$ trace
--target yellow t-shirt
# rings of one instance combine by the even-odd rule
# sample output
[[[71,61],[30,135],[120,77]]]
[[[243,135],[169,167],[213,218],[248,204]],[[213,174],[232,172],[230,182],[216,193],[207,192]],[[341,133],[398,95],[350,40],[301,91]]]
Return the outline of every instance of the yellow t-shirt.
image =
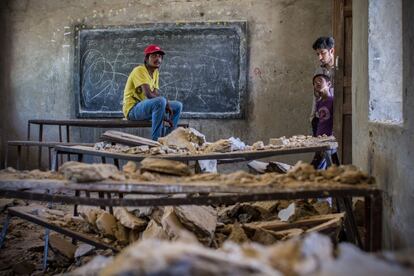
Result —
[[[138,101],[142,101],[147,98],[145,94],[142,90],[141,85],[146,84],[150,86],[151,92],[154,88],[159,89],[159,72],[157,68],[153,73],[152,79],[145,65],[139,65],[133,69],[129,76],[125,86],[124,92],[123,103],[123,113],[126,119],[130,110]]]

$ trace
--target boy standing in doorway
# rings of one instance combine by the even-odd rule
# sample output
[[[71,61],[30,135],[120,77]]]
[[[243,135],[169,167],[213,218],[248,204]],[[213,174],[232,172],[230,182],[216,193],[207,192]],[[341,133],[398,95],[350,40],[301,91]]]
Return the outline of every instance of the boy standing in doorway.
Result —
[[[333,111],[334,97],[332,92],[331,94],[331,82],[330,77],[324,74],[316,74],[313,78],[314,95],[316,99],[315,109],[317,115],[319,119],[316,127],[316,131],[315,136],[320,136],[325,135],[329,136],[333,135]],[[321,153],[317,153],[311,163],[316,169],[322,169],[327,167],[327,162],[323,157]],[[339,160],[336,151],[331,154],[333,163],[339,165]]]

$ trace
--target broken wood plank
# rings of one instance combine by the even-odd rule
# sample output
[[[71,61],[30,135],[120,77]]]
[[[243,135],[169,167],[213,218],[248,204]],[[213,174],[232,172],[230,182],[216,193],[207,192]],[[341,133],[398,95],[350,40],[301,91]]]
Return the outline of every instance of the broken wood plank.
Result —
[[[262,228],[267,230],[278,231],[285,230],[293,228],[304,228],[308,227],[310,228],[315,226],[337,218],[342,218],[344,215],[344,213],[336,213],[338,214],[333,214],[313,216],[296,221],[290,223],[286,222],[283,222],[279,220],[275,220],[262,222],[256,222],[248,223],[243,225],[244,228],[249,229]]]
[[[212,207],[208,206],[203,206],[190,205],[186,206],[178,206],[174,207],[175,214],[183,225],[189,230],[196,234],[197,237],[204,236],[212,237],[216,228],[217,222],[217,213]]]
[[[154,147],[162,145],[159,142],[155,141],[142,137],[119,131],[109,130],[104,132],[101,136],[102,139],[106,141],[119,143],[131,146],[135,146],[146,145]]]
[[[344,213],[340,213],[341,215],[326,222],[315,226],[306,230],[306,232],[321,232],[325,230],[339,227],[342,223],[344,218]]]

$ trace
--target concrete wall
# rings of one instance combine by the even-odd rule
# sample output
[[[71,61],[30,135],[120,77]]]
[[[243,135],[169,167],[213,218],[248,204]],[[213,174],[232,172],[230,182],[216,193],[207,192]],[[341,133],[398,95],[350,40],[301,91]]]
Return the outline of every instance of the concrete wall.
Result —
[[[316,37],[330,34],[331,24],[331,1],[285,0],[174,0],[112,0],[102,1],[88,0],[60,1],[38,0],[8,0],[3,2],[2,11],[5,31],[2,58],[5,62],[1,72],[2,85],[1,118],[1,126],[2,153],[5,141],[13,139],[25,139],[27,120],[33,118],[75,118],[75,100],[72,85],[73,59],[73,32],[69,34],[75,24],[83,23],[87,25],[129,25],[148,22],[204,21],[247,20],[249,36],[248,101],[247,116],[246,120],[194,120],[189,123],[204,133],[209,141],[236,136],[249,143],[263,139],[266,143],[269,138],[297,134],[310,133],[308,118],[311,104],[311,78],[317,61],[311,46]],[[75,132],[75,140],[87,142],[96,141],[101,131],[84,130]],[[51,140],[57,140],[57,131],[46,127],[46,137]],[[137,133],[149,137],[149,131]]]
[[[402,11],[390,10],[385,16],[392,18],[402,18],[402,27],[398,33],[402,38],[402,44],[396,52],[386,50],[395,46],[391,43],[385,43],[388,31],[382,30],[383,44],[369,45],[369,29],[375,26],[369,26],[367,22],[374,22],[368,18],[376,8],[376,0],[367,0],[353,2],[353,79],[352,83],[353,91],[353,163],[361,167],[376,177],[380,187],[384,189],[384,237],[385,247],[393,249],[414,246],[414,209],[412,205],[414,198],[414,172],[413,168],[414,160],[414,78],[414,20],[412,16],[414,12],[414,2],[409,0],[396,0],[392,2],[402,1]],[[403,122],[399,124],[391,124],[382,122],[373,122],[369,120],[368,108],[370,96],[376,94],[375,88],[395,81],[391,74],[383,74],[382,78],[376,80],[379,84],[370,86],[368,68],[370,63],[369,56],[369,51],[374,51],[378,54],[377,58],[385,63],[391,63],[398,59],[398,55],[402,55],[402,62],[399,66],[402,73],[402,87],[397,91],[392,91],[388,93],[399,93],[402,97]],[[395,25],[400,20],[393,20]],[[381,47],[378,52],[374,47]]]

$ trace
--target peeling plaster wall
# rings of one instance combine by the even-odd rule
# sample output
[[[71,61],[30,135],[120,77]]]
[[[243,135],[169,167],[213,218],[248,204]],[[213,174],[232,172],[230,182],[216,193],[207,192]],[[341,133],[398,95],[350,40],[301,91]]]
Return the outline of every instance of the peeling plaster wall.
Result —
[[[2,20],[6,22],[6,39],[8,43],[2,53],[6,62],[1,76],[3,80],[2,87],[6,87],[6,101],[1,101],[1,117],[9,119],[1,121],[3,148],[5,141],[15,139],[25,139],[27,120],[33,118],[75,118],[75,100],[72,85],[74,40],[73,29],[74,24],[97,25],[128,25],[151,22],[248,20],[248,106],[245,120],[191,120],[190,125],[205,133],[209,141],[236,136],[249,143],[259,140],[267,142],[269,138],[299,134],[310,133],[310,126],[308,120],[312,99],[311,80],[317,61],[311,46],[316,37],[330,34],[331,26],[331,1],[285,0],[192,0],[109,0],[105,1],[81,0],[68,1],[30,0],[9,0],[4,3]],[[73,132],[75,141],[93,142],[99,137],[101,130],[78,130]],[[45,127],[45,137],[50,140],[57,140],[57,128]],[[149,137],[149,130],[134,132]],[[292,163],[296,158],[284,158]],[[4,79],[9,79],[8,83],[4,84]],[[309,161],[311,156],[304,155]]]
[[[376,177],[378,183],[384,190],[384,206],[383,239],[385,247],[391,249],[410,247],[414,246],[414,210],[412,206],[414,199],[414,172],[413,168],[414,160],[414,78],[414,20],[412,16],[414,12],[414,2],[409,0],[397,0],[402,2],[402,47],[397,54],[402,54],[402,87],[403,125],[397,125],[369,122],[368,117],[369,94],[376,91],[369,90],[379,86],[370,86],[368,72],[369,59],[368,28],[368,11],[372,0],[354,1],[353,6],[353,80],[352,84],[353,90],[353,163],[361,167]],[[383,42],[380,59],[391,62],[396,59],[387,48],[393,46]],[[383,74],[383,78],[377,81],[386,83],[393,82],[394,78]],[[401,14],[391,14],[387,16],[401,16]]]

